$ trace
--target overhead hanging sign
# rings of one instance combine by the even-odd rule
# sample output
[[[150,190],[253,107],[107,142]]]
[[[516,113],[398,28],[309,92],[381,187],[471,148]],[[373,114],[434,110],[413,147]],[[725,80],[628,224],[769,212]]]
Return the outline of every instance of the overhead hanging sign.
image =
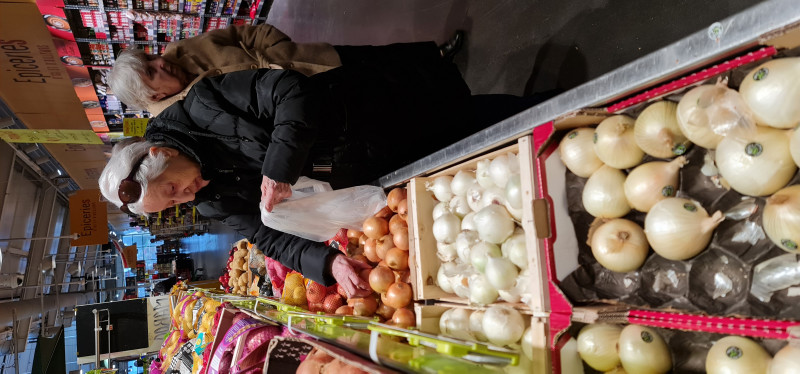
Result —
[[[0,139],[10,143],[48,143],[71,144],[103,144],[102,140],[93,130],[61,130],[57,129],[47,130],[19,129],[0,129]]]
[[[69,198],[70,220],[70,233],[79,235],[78,239],[71,240],[71,246],[77,246],[101,244],[105,244],[109,242],[108,234],[107,211],[107,203],[100,201],[100,189],[92,189],[90,190],[79,190]]]

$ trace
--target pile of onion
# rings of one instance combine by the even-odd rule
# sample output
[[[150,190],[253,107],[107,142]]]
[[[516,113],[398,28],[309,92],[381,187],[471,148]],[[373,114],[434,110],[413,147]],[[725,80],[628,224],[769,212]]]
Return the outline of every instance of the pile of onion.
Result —
[[[445,175],[436,177],[426,183],[438,202],[431,213],[434,219],[431,231],[437,246],[437,257],[442,261],[437,272],[436,284],[445,292],[453,293],[475,305],[485,305],[493,303],[501,299],[510,303],[527,302],[532,296],[528,273],[523,271],[528,268],[528,256],[524,232],[518,222],[522,219],[523,205],[523,185],[520,178],[519,161],[515,153],[508,153],[476,162],[476,170],[460,170],[453,176]],[[569,140],[576,140],[579,136],[591,140],[584,131],[579,131]],[[447,190],[452,193],[452,197],[446,195]]]
[[[348,256],[368,264],[373,268],[363,270],[359,276],[368,283],[375,293],[366,297],[347,299],[347,305],[336,310],[336,314],[349,314],[368,317],[377,316],[386,323],[405,328],[416,326],[416,319],[411,308],[413,300],[413,290],[408,282],[409,272],[409,230],[407,220],[407,190],[403,187],[391,189],[387,196],[387,206],[374,216],[369,218],[363,223],[362,232],[348,230]],[[358,246],[352,251],[349,246]]]

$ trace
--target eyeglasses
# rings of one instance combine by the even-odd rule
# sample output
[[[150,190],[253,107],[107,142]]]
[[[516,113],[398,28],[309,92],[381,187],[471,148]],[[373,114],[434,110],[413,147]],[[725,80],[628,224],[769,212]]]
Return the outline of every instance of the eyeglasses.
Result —
[[[123,204],[119,209],[130,215],[134,215],[129,209],[127,205],[137,202],[141,196],[142,191],[142,187],[140,183],[134,179],[134,176],[138,170],[144,159],[147,155],[141,157],[133,167],[129,175],[121,181],[118,191],[118,197]]]

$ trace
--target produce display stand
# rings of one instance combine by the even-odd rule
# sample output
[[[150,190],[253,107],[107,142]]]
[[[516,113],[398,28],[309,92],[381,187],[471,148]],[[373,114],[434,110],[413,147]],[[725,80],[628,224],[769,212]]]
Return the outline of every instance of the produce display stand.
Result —
[[[555,373],[561,373],[560,351],[569,337],[563,333],[574,322],[595,322],[630,323],[670,329],[716,333],[775,339],[797,340],[800,322],[747,317],[702,315],[662,310],[650,310],[612,305],[589,307],[573,307],[559,287],[556,257],[563,255],[554,252],[552,243],[556,240],[555,217],[547,191],[564,187],[548,183],[544,166],[547,156],[555,150],[551,137],[554,130],[598,123],[603,118],[678,90],[713,78],[727,71],[774,56],[778,52],[800,46],[800,12],[793,1],[778,0],[758,4],[747,10],[718,22],[679,41],[503,121],[381,178],[381,185],[388,188],[411,181],[409,195],[417,188],[413,179],[429,178],[477,157],[511,146],[521,138],[531,136],[533,145],[531,155],[534,159],[536,196],[526,200],[533,213],[532,225],[537,241],[536,249],[531,253],[544,278],[540,289],[545,301],[533,320],[548,325],[547,345],[551,353],[552,363],[547,369]],[[430,272],[419,266],[417,278],[422,286],[414,290],[416,298],[427,298]],[[424,324],[431,316],[420,310],[416,319]]]

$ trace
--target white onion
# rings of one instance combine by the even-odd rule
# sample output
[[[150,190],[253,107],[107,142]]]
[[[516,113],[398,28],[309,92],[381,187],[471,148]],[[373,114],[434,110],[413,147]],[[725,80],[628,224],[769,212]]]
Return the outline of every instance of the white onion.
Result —
[[[488,257],[485,267],[485,275],[490,284],[495,288],[499,290],[506,290],[514,286],[518,272],[517,268],[506,258],[498,257]]]
[[[626,372],[633,374],[640,373],[666,373],[672,369],[672,365],[671,354],[668,347],[662,337],[655,331],[647,327],[636,325],[627,325],[621,332],[619,338],[619,357],[622,365]]]
[[[593,144],[594,129],[586,127],[576,129],[569,132],[562,140],[559,146],[559,150],[561,159],[564,164],[571,172],[580,177],[587,178],[595,171],[600,168],[603,164],[594,151]]]
[[[800,348],[793,346],[790,343],[776,353],[770,365],[768,372],[770,374],[795,374],[800,373]]]
[[[485,207],[493,204],[498,205],[505,206],[506,202],[505,193],[504,189],[496,186],[488,188],[484,190],[479,203],[479,209],[475,210],[478,211]]]
[[[498,297],[498,291],[489,282],[483,274],[472,274],[469,279],[469,286],[470,290],[469,299],[470,303],[483,306],[495,302]]]
[[[758,123],[778,128],[791,128],[796,126],[800,120],[800,108],[797,104],[800,100],[800,57],[774,59],[768,61],[752,70],[741,83],[739,91],[747,105],[752,111]]]
[[[624,192],[627,200],[631,207],[642,212],[648,212],[655,203],[668,197],[674,197],[679,187],[678,183],[679,171],[687,162],[685,156],[680,156],[669,162],[659,161],[649,162],[638,166],[629,173],[624,183]]]
[[[707,98],[719,89],[714,85],[700,85],[687,92],[681,99],[677,107],[677,117],[679,126],[683,134],[692,142],[702,147],[709,149],[715,149],[717,145],[722,139],[724,135],[714,132],[705,109],[710,103],[700,98]]]
[[[469,285],[469,276],[475,273],[471,266],[464,264],[457,264],[453,267],[449,267],[445,269],[444,277],[447,277],[451,288],[456,295],[462,298],[468,299],[470,290]]]
[[[727,336],[715,342],[707,354],[705,367],[708,374],[766,374],[772,357],[759,345],[750,339],[738,336]]]
[[[437,256],[442,262],[446,262],[453,261],[457,256],[457,252],[456,247],[454,243],[446,244],[437,242]]]
[[[432,216],[434,220],[438,219],[440,217],[445,213],[450,212],[449,206],[448,202],[438,202],[434,207],[432,212]]]
[[[507,205],[515,209],[522,209],[523,205],[522,204],[522,193],[521,178],[519,173],[514,173],[509,179],[507,183],[505,189],[505,194]]]
[[[479,211],[482,207],[481,203],[482,201],[482,197],[484,192],[484,188],[480,184],[474,183],[468,187],[465,197],[470,208],[474,211]]]
[[[463,170],[459,170],[455,175],[452,180],[450,185],[452,193],[458,196],[464,196],[468,188],[474,183],[476,183],[475,173],[471,171]]]
[[[617,350],[617,346],[622,329],[622,327],[616,325],[600,323],[585,325],[580,331],[577,338],[577,349],[580,356],[589,366],[596,370],[603,371],[611,370],[621,364]]]
[[[519,233],[515,232],[512,236],[502,243],[501,248],[502,256],[509,259],[512,263],[522,269],[528,269],[528,258],[525,235],[523,230]]]
[[[460,218],[462,218],[466,215],[473,211],[469,206],[465,196],[459,196],[455,195],[450,201],[448,206],[450,211]]]
[[[709,244],[713,231],[725,218],[721,211],[717,211],[710,217],[704,208],[697,202],[681,198],[674,197],[665,199],[655,204],[645,218],[645,234],[650,245],[654,251],[663,257],[672,260],[684,260],[693,257],[702,251]]]
[[[437,272],[437,277],[436,281],[438,286],[444,291],[448,293],[452,293],[454,292],[447,273],[454,271],[453,269],[456,265],[450,262],[443,262],[440,266]]]
[[[505,307],[494,306],[490,306],[485,312],[482,323],[484,333],[489,341],[493,344],[501,346],[517,343],[520,339],[524,330],[524,322],[520,313],[513,309]]]
[[[471,313],[470,309],[458,308],[446,310],[440,317],[439,324],[440,332],[445,335],[465,340],[473,340],[474,338],[472,334],[470,334],[470,325],[469,318]]]
[[[677,155],[681,155],[685,153],[690,144],[689,140],[685,137],[678,126],[676,112],[677,104],[667,101],[659,101],[648,106],[639,116],[636,120],[634,131],[636,143],[644,152],[654,157],[663,158],[671,158]]]
[[[514,208],[506,201],[504,206],[513,219],[517,222],[521,222],[523,217],[523,209],[516,209]]]
[[[501,253],[500,248],[496,244],[480,241],[470,248],[470,262],[477,271],[481,273],[485,271],[486,264],[489,257],[500,257]]]
[[[609,166],[603,166],[590,176],[585,185],[582,194],[582,199],[583,205],[587,212],[595,217],[602,218],[617,218],[625,215],[630,211],[630,207],[625,196],[624,191],[625,176],[623,172]]]
[[[471,258],[470,254],[472,246],[481,241],[477,232],[478,231],[466,230],[462,230],[456,237],[455,245],[458,257],[460,261],[466,264],[471,264]]]
[[[715,161],[720,173],[735,191],[745,195],[756,196],[765,196],[773,193],[787,184],[795,174],[797,166],[792,159],[789,149],[789,134],[785,131],[759,126],[754,136],[750,138],[727,137],[720,142],[716,150]]]
[[[533,330],[532,326],[526,329],[523,333],[522,342],[522,352],[529,360],[533,360],[533,349],[534,339]]]
[[[504,290],[497,290],[501,298],[510,303],[522,302],[527,304],[532,297],[532,284],[529,271],[528,270],[524,270],[517,275],[517,276],[512,287]]]
[[[625,115],[615,115],[604,120],[599,124],[595,130],[593,147],[595,152],[600,160],[607,165],[619,169],[626,169],[638,165],[642,160],[644,156],[644,152],[636,143],[634,136],[634,119]]]
[[[489,168],[489,174],[493,181],[496,186],[504,189],[511,174],[511,167],[509,163],[509,159],[507,155],[500,155],[491,161]]]
[[[790,140],[790,152],[793,159],[796,165],[800,166],[800,129],[795,129],[792,133]]]
[[[769,239],[781,248],[792,253],[800,253],[800,185],[793,185],[784,188],[778,191],[767,199],[764,209],[762,219],[764,230]]]
[[[628,272],[639,268],[646,259],[649,248],[647,240],[642,228],[636,223],[625,219],[613,219],[599,226],[589,239],[593,255],[601,265],[610,270],[617,272]]]
[[[453,196],[450,185],[453,178],[450,176],[440,176],[435,178],[432,182],[430,181],[426,182],[426,190],[433,192],[434,196],[438,201],[445,202],[449,201]]]
[[[475,214],[474,210],[463,217],[461,223],[461,230],[467,230],[476,231],[476,227],[473,219]]]
[[[434,221],[432,229],[435,239],[439,242],[447,244],[455,242],[456,238],[460,231],[460,227],[461,223],[458,217],[452,213],[448,212],[442,215]]]
[[[482,188],[488,188],[494,186],[494,182],[491,177],[489,172],[489,168],[491,164],[491,160],[487,159],[477,161],[475,174],[476,180]]]
[[[694,143],[708,149],[715,149],[724,136],[746,136],[755,129],[756,123],[752,113],[738,92],[727,87],[726,81],[711,85],[701,85],[687,92],[680,101],[677,108],[677,119],[681,130],[686,137]]]
[[[518,155],[512,152],[507,153],[510,175],[517,174],[520,172],[520,167]]]
[[[485,241],[492,243],[499,244],[506,240],[514,231],[515,225],[508,212],[504,207],[497,205],[490,205],[477,212],[473,218],[475,224],[480,238]]]
[[[488,340],[483,332],[482,320],[485,313],[483,310],[476,310],[471,313],[469,320],[470,326],[470,331],[475,337],[479,341],[486,342]]]

